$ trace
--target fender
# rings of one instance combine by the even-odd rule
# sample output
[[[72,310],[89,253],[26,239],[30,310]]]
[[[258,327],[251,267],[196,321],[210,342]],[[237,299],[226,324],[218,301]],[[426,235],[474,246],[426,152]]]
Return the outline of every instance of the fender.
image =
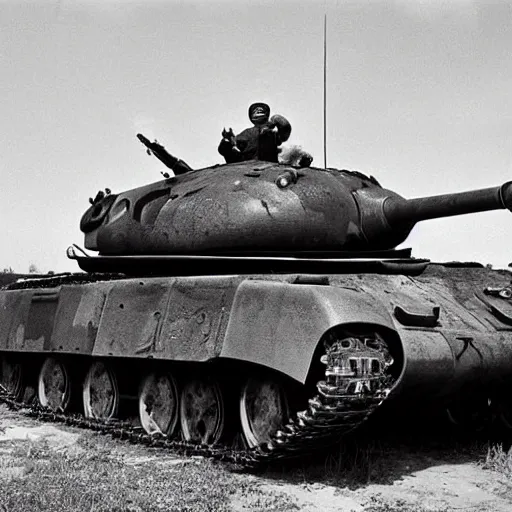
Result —
[[[305,383],[316,347],[325,332],[336,325],[357,323],[371,324],[395,331],[395,326],[384,304],[363,291],[326,285],[296,284],[258,280],[246,280],[240,284],[236,292],[228,323],[220,357],[242,360],[273,368],[293,378],[301,383]]]
[[[67,285],[54,287],[0,291],[0,351],[43,353],[48,352],[58,352],[91,355],[106,296],[113,286],[111,282],[98,282],[93,285]]]

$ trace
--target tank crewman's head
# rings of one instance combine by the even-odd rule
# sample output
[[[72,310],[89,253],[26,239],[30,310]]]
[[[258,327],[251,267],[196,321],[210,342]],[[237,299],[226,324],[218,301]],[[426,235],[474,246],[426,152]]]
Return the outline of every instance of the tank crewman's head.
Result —
[[[263,103],[253,103],[249,108],[249,113],[248,111],[250,121],[255,125],[262,125],[268,122],[270,114],[270,108],[267,104]]]

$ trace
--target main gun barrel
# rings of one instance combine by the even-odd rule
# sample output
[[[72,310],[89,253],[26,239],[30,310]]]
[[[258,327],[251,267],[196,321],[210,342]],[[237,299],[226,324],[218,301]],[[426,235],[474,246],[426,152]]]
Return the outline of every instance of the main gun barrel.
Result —
[[[457,193],[411,199],[403,201],[396,201],[391,197],[383,204],[384,215],[391,226],[404,223],[416,222],[431,219],[501,209],[508,209],[512,211],[512,180],[500,186]]]
[[[416,223],[424,220],[502,209],[512,210],[512,180],[500,186],[464,192],[411,199],[406,199],[392,191],[378,188],[363,188],[357,191],[355,195],[361,214],[361,228],[364,242],[367,248],[376,249],[389,249],[397,246],[405,240]]]

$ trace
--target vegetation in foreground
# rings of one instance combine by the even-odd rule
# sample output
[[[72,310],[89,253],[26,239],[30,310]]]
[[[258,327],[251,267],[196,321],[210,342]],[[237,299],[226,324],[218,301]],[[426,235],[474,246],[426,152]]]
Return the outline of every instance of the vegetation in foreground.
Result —
[[[156,512],[161,511],[184,512],[218,512],[240,510],[247,510],[236,497],[251,495],[250,511],[294,511],[299,509],[290,497],[278,492],[262,492],[256,482],[231,471],[222,464],[198,457],[180,459],[158,450],[121,443],[95,433],[81,432],[77,444],[70,449],[54,449],[44,440],[16,441],[14,448],[0,442],[0,512]]]
[[[226,466],[201,458],[180,459],[153,449],[125,444],[91,432],[81,431],[77,444],[70,449],[56,450],[43,441],[17,441],[13,448],[7,441],[0,443],[0,512],[86,511],[90,512],[201,511],[300,511],[293,494],[260,488],[260,482],[272,482],[290,484],[330,484],[339,489],[362,489],[370,483],[391,484],[405,476],[444,460],[448,462],[480,462],[484,468],[496,471],[512,484],[512,450],[475,440],[457,441],[450,437],[407,440],[369,438],[353,440],[328,453],[267,470],[261,479],[230,472]],[[378,493],[366,496],[364,512],[409,512],[412,503]],[[428,512],[445,512],[453,509],[429,507]],[[414,506],[415,512],[427,512],[421,502]]]
[[[512,481],[512,445],[508,450],[503,447],[503,444],[497,444],[489,447],[487,453],[485,461],[483,465],[484,468],[493,470],[507,477]]]
[[[227,500],[231,492],[226,471],[221,471],[208,461],[192,460],[174,464],[159,463],[158,456],[145,456],[140,463],[127,463],[98,439],[87,436],[79,441],[80,450],[72,450],[68,453],[51,450],[45,442],[26,441],[18,445],[7,461],[5,456],[0,464],[0,510],[24,512],[53,511],[65,512],[78,511],[96,512],[107,511],[139,512],[165,510],[182,511],[228,511]]]

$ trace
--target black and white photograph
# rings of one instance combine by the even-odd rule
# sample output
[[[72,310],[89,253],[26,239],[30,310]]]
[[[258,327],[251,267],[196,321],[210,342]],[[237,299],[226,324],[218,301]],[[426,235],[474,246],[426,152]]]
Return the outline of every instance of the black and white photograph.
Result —
[[[512,499],[512,0],[0,0],[0,364],[0,512],[457,512],[510,512]]]

